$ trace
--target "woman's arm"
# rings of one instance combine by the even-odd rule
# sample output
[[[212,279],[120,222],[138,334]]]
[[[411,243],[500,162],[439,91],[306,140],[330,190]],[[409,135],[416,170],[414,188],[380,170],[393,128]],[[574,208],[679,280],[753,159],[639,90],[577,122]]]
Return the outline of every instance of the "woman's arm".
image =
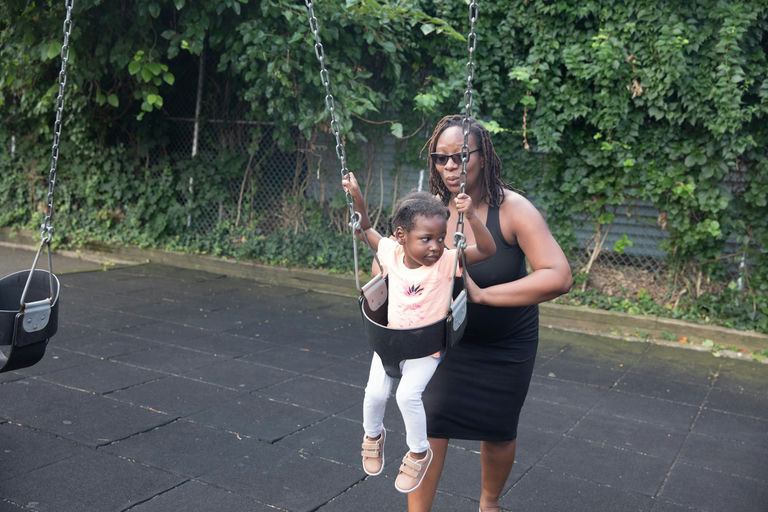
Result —
[[[477,303],[494,306],[520,306],[536,304],[549,300],[568,292],[572,284],[570,266],[560,247],[552,236],[543,218],[536,208],[526,199],[516,193],[508,193],[500,209],[500,224],[507,240],[515,239],[525,255],[532,270],[527,276],[518,280],[481,289],[474,282],[468,283],[468,290],[471,300]]]

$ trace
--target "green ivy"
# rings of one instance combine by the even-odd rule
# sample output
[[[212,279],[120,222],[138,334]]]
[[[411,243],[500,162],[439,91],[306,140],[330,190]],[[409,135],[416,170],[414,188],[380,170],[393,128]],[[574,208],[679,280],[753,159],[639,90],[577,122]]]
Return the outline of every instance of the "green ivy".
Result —
[[[575,223],[588,223],[596,234],[606,233],[626,203],[648,200],[659,213],[659,226],[669,234],[662,247],[681,287],[703,275],[727,285],[737,268],[740,280],[716,296],[688,292],[671,311],[641,293],[623,298],[599,297],[587,288],[565,299],[603,307],[660,314],[765,331],[768,272],[768,154],[768,4],[763,0],[628,1],[530,0],[526,2],[486,2],[481,5],[474,81],[476,114],[492,129],[507,179],[534,198],[566,253],[576,249]],[[305,6],[285,0],[138,0],[128,2],[76,1],[55,220],[58,244],[116,243],[187,250],[340,271],[351,270],[348,236],[328,221],[331,205],[304,205],[304,197],[283,197],[281,202],[298,212],[295,225],[267,234],[258,229],[265,212],[252,212],[238,227],[227,221],[202,227],[205,207],[234,208],[230,183],[242,172],[244,157],[222,149],[227,146],[208,141],[218,154],[196,159],[171,159],[166,119],[175,102],[194,97],[199,59],[203,54],[210,79],[205,85],[204,111],[225,117],[275,122],[277,149],[293,152],[298,132],[309,142],[328,131],[328,114]],[[428,0],[331,0],[316,4],[340,124],[350,155],[350,168],[365,160],[356,146],[391,135],[399,139],[394,166],[417,163],[425,132],[442,114],[462,111],[468,22],[465,3]],[[50,151],[63,2],[5,0],[0,7],[0,224],[35,229],[40,221]],[[615,252],[629,251],[634,241],[620,232]],[[736,241],[738,255],[725,254]]]

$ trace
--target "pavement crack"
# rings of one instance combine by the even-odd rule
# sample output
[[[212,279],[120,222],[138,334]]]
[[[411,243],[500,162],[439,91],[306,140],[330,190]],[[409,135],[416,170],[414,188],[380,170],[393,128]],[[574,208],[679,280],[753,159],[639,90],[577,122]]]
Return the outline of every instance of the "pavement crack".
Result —
[[[363,482],[369,478],[367,475],[362,477],[358,480],[354,482],[346,488],[340,492],[330,498],[323,503],[316,507],[310,510],[310,512],[316,512],[318,511],[333,501],[346,494]]]
[[[192,479],[185,479],[177,484],[170,487],[147,498],[136,502],[121,510],[120,512],[126,512],[134,509],[139,506],[180,487],[190,481]]]
[[[662,482],[654,495],[655,499],[660,497],[664,490],[680,458],[682,452],[688,442],[688,440],[704,410],[706,410],[706,405],[713,390],[718,380],[722,366],[722,362],[716,371],[713,375],[706,394],[699,405],[698,409],[692,420],[685,437],[678,450]]]
[[[151,427],[140,431],[134,432],[128,435],[121,438],[111,440],[105,443],[100,444],[96,445],[96,449],[107,447],[120,442],[152,431],[169,425],[179,420],[179,417],[174,417],[166,422],[160,424],[154,425]]]

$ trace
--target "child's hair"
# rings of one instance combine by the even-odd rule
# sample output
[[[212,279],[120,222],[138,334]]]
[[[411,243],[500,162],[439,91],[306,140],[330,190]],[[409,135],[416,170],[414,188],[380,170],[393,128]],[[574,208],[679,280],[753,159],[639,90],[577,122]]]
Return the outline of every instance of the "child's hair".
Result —
[[[393,208],[393,212],[389,220],[390,231],[393,232],[397,227],[401,227],[408,233],[414,226],[414,220],[416,216],[421,215],[426,217],[439,216],[444,217],[447,221],[450,215],[447,207],[436,197],[425,191],[413,191],[408,194],[399,200]]]

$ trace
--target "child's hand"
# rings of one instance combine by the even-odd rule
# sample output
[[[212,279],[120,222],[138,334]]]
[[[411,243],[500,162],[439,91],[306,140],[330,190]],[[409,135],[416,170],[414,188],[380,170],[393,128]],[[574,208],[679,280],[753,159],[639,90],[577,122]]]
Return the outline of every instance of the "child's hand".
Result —
[[[341,184],[344,190],[349,193],[352,198],[356,203],[362,199],[362,194],[358,183],[353,173],[349,172],[342,180]]]
[[[367,212],[359,185],[353,173],[349,172],[346,176],[343,177],[341,183],[343,188],[350,196],[352,200],[354,211],[360,215],[359,221],[360,221],[359,229],[365,231],[371,228],[371,224],[367,214]]]
[[[455,200],[455,204],[458,212],[463,214],[468,217],[474,216],[475,212],[473,207],[471,197],[465,193],[461,193],[456,196]]]

